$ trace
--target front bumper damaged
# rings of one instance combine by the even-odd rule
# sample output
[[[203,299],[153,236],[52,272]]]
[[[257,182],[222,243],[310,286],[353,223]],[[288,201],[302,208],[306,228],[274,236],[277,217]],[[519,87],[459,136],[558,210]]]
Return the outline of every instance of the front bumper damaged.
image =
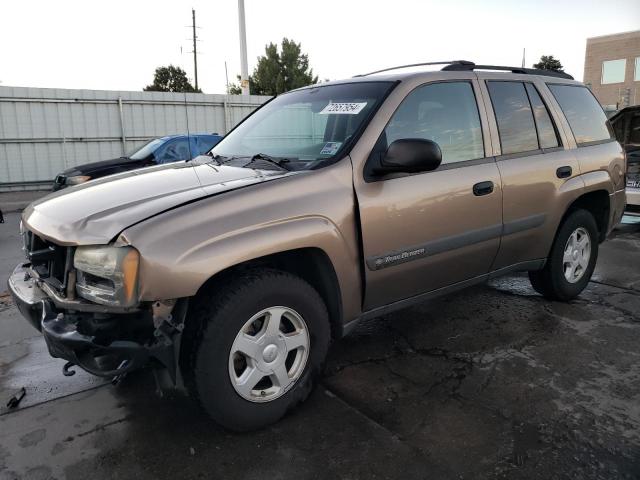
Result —
[[[93,321],[92,315],[98,315],[102,324],[114,324],[127,320],[122,314],[101,312],[102,308],[96,305],[96,312],[86,312],[91,304],[83,303],[84,307],[77,310],[67,310],[59,308],[60,299],[51,298],[35,279],[29,275],[29,264],[18,265],[10,277],[8,283],[9,290],[17,307],[26,320],[43,334],[49,352],[52,357],[64,359],[94,375],[102,377],[118,377],[147,365],[150,360],[155,360],[167,369],[174,381],[176,373],[176,356],[174,340],[170,335],[150,335],[149,341],[141,342],[124,339],[109,339],[105,341],[105,335],[93,335],[82,330],[83,322]]]

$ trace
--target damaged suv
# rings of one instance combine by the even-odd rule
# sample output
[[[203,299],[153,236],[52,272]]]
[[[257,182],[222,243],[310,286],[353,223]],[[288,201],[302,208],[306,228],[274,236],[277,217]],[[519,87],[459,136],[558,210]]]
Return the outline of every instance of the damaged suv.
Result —
[[[595,267],[599,245],[619,221],[625,206],[625,155],[592,93],[565,73],[448,62],[438,71],[393,69],[295,90],[272,99],[231,131],[207,156],[94,180],[51,195],[30,205],[22,214],[21,229],[27,260],[10,275],[9,287],[21,312],[44,336],[52,356],[68,360],[64,372],[76,365],[97,376],[116,377],[146,365],[165,371],[176,385],[185,387],[215,421],[233,430],[249,430],[272,423],[308,396],[325,360],[330,342],[349,332],[358,322],[513,271],[528,271],[533,287],[548,299],[571,300],[585,288]]]

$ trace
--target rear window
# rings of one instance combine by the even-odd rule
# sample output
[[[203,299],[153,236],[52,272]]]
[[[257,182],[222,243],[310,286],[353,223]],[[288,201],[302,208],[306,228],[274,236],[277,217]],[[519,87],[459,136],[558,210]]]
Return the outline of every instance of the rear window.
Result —
[[[612,138],[612,132],[604,112],[593,95],[586,87],[570,85],[547,85],[558,102],[571,128],[573,134],[578,145],[587,144],[593,142],[608,140]]]

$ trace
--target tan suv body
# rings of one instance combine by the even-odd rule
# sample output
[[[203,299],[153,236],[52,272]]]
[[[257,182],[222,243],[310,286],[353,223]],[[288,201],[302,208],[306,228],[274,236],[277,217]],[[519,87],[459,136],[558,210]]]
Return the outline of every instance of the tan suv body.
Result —
[[[534,288],[549,298],[570,299],[583,290],[595,266],[598,245],[620,220],[625,205],[625,157],[594,97],[584,86],[565,75],[518,69],[508,73],[484,70],[467,62],[454,62],[440,71],[376,74],[305,88],[277,97],[231,132],[209,155],[184,163],[150,168],[89,182],[35,202],[23,214],[23,234],[30,263],[19,266],[8,283],[22,312],[45,334],[51,353],[96,374],[117,377],[150,361],[165,368],[177,383],[183,382],[212,417],[231,429],[250,429],[276,420],[308,393],[325,357],[330,338],[337,338],[361,320],[512,271],[529,271]]]

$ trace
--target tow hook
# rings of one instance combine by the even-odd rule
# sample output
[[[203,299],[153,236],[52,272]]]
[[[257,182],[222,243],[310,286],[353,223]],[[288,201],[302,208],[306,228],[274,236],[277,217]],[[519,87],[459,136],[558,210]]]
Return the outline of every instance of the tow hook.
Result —
[[[70,377],[76,374],[76,370],[71,370],[72,366],[73,367],[77,365],[71,362],[66,362],[62,369],[63,376]]]

